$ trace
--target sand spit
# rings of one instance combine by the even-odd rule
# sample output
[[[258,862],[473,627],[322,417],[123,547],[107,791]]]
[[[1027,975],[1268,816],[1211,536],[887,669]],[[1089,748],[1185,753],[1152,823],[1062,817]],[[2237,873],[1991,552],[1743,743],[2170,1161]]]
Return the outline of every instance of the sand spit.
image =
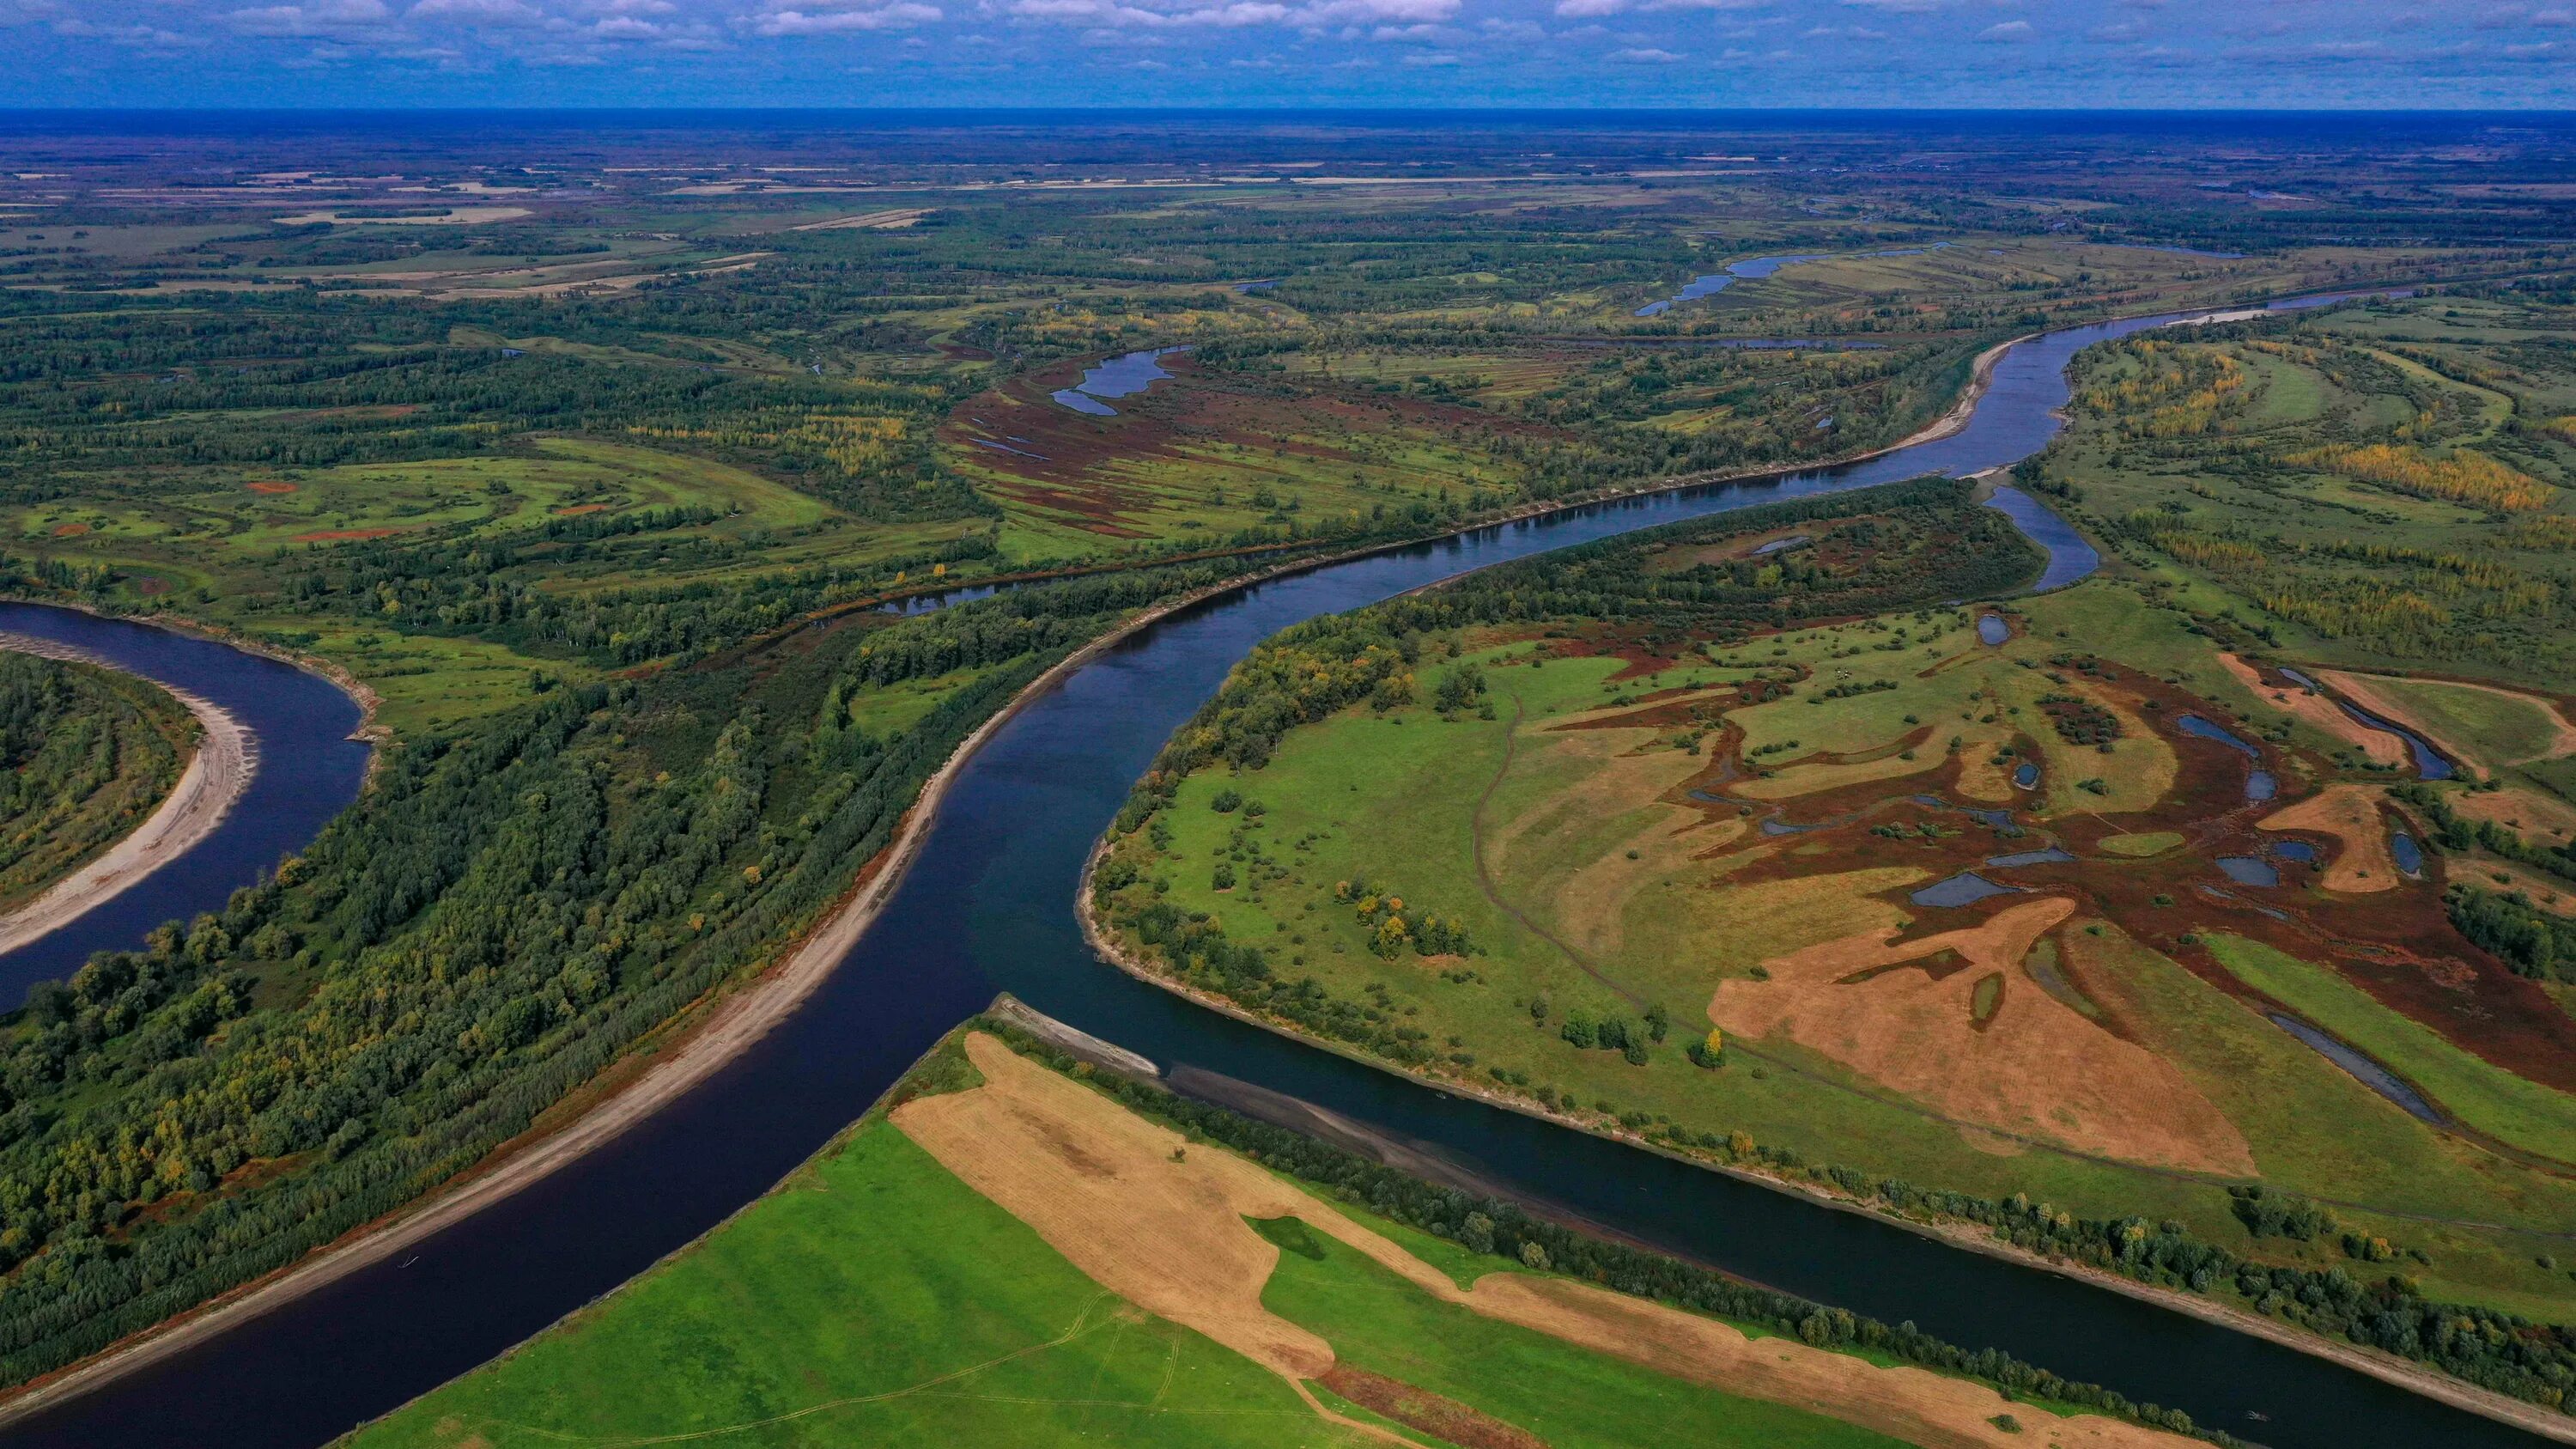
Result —
[[[229,814],[257,769],[257,740],[238,719],[214,703],[190,692],[152,681],[188,707],[204,731],[199,745],[169,796],[144,823],[24,906],[0,916],[0,953],[15,950],[68,924],[128,890],[202,841]],[[111,662],[75,646],[0,631],[0,649],[127,672]]]

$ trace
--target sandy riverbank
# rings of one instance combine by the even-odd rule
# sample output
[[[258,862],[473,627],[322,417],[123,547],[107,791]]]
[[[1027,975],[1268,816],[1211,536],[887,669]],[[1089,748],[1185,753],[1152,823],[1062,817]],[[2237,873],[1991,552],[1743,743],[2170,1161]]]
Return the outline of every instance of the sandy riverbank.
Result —
[[[178,699],[198,721],[202,732],[198,746],[176,784],[159,808],[141,825],[24,906],[0,916],[0,953],[14,950],[76,920],[134,886],[205,838],[226,816],[244,792],[257,766],[255,740],[238,719],[212,702],[186,691],[148,680]],[[0,631],[0,649],[116,670],[117,665],[78,647]]]

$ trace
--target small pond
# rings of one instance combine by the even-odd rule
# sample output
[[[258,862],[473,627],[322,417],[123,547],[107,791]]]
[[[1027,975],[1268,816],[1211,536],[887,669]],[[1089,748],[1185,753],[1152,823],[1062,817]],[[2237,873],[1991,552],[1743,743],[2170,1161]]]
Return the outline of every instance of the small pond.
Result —
[[[2187,713],[2178,718],[2178,727],[2187,734],[2220,742],[2259,762],[2261,755],[2257,748],[2224,728],[2201,716]],[[2245,799],[2250,802],[2270,801],[2277,791],[2277,779],[2271,772],[2257,768],[2249,772],[2244,789]]]
[[[1116,411],[1098,399],[1130,396],[1145,391],[1154,382],[1174,376],[1159,365],[1160,358],[1189,350],[1185,345],[1137,351],[1111,358],[1085,371],[1081,380],[1069,388],[1051,393],[1052,401],[1075,411],[1097,416],[1116,416]]]
[[[2076,861],[2078,857],[2060,848],[2052,847],[1990,857],[1986,859],[1985,866],[1992,868],[2015,868]]]
[[[2013,776],[2013,784],[2018,788],[2026,790],[2034,789],[2038,784],[2041,773],[2039,765],[2034,762],[2025,761],[2016,767]]]
[[[1987,646],[2000,646],[2010,638],[2009,622],[2000,614],[1986,613],[1977,620],[1977,630],[1980,641]]]
[[[1809,544],[1813,541],[1810,536],[1801,534],[1764,543],[1751,551],[1754,556],[1764,556]]]
[[[2271,853],[2282,858],[2313,864],[2318,858],[2317,849],[2306,841],[2285,840],[2272,843],[2269,848]]]
[[[2279,883],[2278,870],[2268,861],[2258,856],[2228,856],[2217,859],[2218,866],[2231,880],[2240,885],[2259,887],[2276,887]]]
[[[2390,842],[2392,857],[2399,870],[2409,877],[2420,878],[2423,870],[2424,856],[2420,846],[2411,836],[2403,832],[2393,834]]]
[[[1963,872],[1910,893],[1909,900],[1919,906],[1950,907],[1962,906],[1999,894],[2016,893],[2018,888],[1990,881],[1974,872]]]

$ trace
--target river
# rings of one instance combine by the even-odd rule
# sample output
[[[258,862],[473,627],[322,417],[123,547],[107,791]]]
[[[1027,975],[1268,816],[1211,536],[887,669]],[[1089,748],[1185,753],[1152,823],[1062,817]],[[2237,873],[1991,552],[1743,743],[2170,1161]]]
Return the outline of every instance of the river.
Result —
[[[1954,436],[1839,468],[1620,499],[1266,581],[1173,616],[1122,641],[1004,724],[958,776],[916,861],[873,928],[795,1014],[693,1091],[571,1165],[403,1253],[33,1417],[6,1434],[9,1445],[271,1446],[318,1443],[484,1361],[630,1277],[766,1190],[864,1110],[938,1035],[1006,989],[1045,1012],[1170,1067],[1190,1064],[1309,1101],[1619,1231],[1775,1287],[1977,1346],[1989,1345],[2285,1449],[2529,1445],[2529,1436],[2319,1359],[2048,1272],[1952,1248],[1898,1227],[1450,1095],[1208,1012],[1097,962],[1082,939],[1071,906],[1088,848],[1161,744],[1256,642],[1300,619],[1361,606],[1467,569],[1729,508],[1941,472],[1963,475],[2026,457],[2057,431],[2065,361],[2085,345],[2178,318],[2128,320],[2051,334],[2007,352],[1969,426]]]

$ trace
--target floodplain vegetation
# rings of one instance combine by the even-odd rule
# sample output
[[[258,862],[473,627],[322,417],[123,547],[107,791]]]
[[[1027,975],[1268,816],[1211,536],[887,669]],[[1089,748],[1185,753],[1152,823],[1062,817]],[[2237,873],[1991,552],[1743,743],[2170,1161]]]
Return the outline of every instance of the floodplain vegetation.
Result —
[[[156,686],[110,669],[0,651],[0,912],[25,904],[142,823],[171,791],[195,745],[199,725],[184,705]]]
[[[2130,1449],[2193,1443],[2189,1418],[2030,1368],[1576,1233],[1513,1206],[1430,1185],[1341,1150],[1077,1062],[1007,1024],[984,1017],[955,1031],[874,1111],[774,1191],[683,1252],[513,1351],[346,1437],[350,1449],[714,1438],[757,1445],[950,1443],[1317,1446],[1441,1443],[1496,1449],[1628,1445],[1647,1438],[1726,1446],[2054,1445]]]
[[[2328,288],[2564,275],[2563,230],[2514,205],[2420,189],[2451,173],[2438,154],[2300,185],[2313,207],[2210,194],[2139,152],[2062,204],[2046,157],[2004,147],[1981,176],[1843,165],[1876,144],[1802,136],[1759,167],[1666,179],[1668,137],[1573,176],[1510,139],[1373,140],[1354,173],[1408,178],[1390,186],[1211,180],[1273,143],[1230,131],[1134,162],[1133,183],[1067,185],[1076,162],[955,135],[814,139],[783,186],[770,142],[727,135],[682,159],[667,138],[572,137],[554,170],[481,140],[388,157],[363,138],[172,138],[152,154],[190,157],[184,186],[137,175],[130,148],[67,141],[0,173],[0,592],[204,628],[341,669],[369,695],[384,755],[361,800],[263,884],[36,990],[0,1024],[0,1383],[21,1384],[278,1268],[439,1188],[762,969],[846,894],[954,746],[1054,662],[1155,606],[1281,561],[1423,537],[1571,498],[1883,447],[1942,416],[1986,348],[2057,323]],[[1927,498],[1981,538],[1984,555],[1945,560],[1906,519],[1717,587],[1730,628],[1782,629],[1761,603],[1826,560],[1897,559],[1847,610],[1876,615],[2006,588],[2014,544],[1979,512]],[[1113,355],[1165,347],[1168,378],[1081,411],[1055,399]],[[2500,1257],[2432,1243],[2462,1299],[2547,1301]],[[2558,796],[2449,794],[2460,831],[2517,830]],[[1782,254],[1814,257],[1650,315],[1694,277]],[[1483,949],[1507,934],[1444,884],[1436,908]],[[2500,1091],[2495,1140],[2531,1141],[2532,1110]],[[2495,939],[2533,941],[2533,917],[2469,906]],[[922,597],[977,584],[1011,587],[934,610]],[[2428,694],[2424,722],[2491,712]],[[2142,798],[2148,782],[2103,767],[2105,786]],[[2491,842],[2496,872],[2543,868]],[[2449,1194],[2475,1162],[2415,1189]],[[2374,441],[2319,433],[2301,451]]]
[[[1712,516],[1487,571],[1422,595],[1290,629],[1259,648],[1165,751],[1112,828],[1092,877],[1094,914],[1131,968],[1339,1049],[1592,1128],[2178,1291],[2205,1294],[2552,1406],[2576,1378],[2576,1279],[2561,1244],[2576,1225],[2576,1023],[2567,1010],[2564,899],[2508,884],[2576,885],[2548,762],[2566,763],[2559,698],[2543,687],[2350,674],[2244,599],[2123,561],[2071,589],[2014,597],[2039,572],[2035,553],[1961,482],[1931,480]],[[2048,486],[2096,434],[2084,426],[2028,480]],[[2164,362],[2163,341],[2090,361],[2096,379],[2123,357]],[[2412,751],[2399,728],[2476,743]],[[2543,766],[2505,787],[2481,759]],[[2548,680],[2545,653],[2495,678]]]

